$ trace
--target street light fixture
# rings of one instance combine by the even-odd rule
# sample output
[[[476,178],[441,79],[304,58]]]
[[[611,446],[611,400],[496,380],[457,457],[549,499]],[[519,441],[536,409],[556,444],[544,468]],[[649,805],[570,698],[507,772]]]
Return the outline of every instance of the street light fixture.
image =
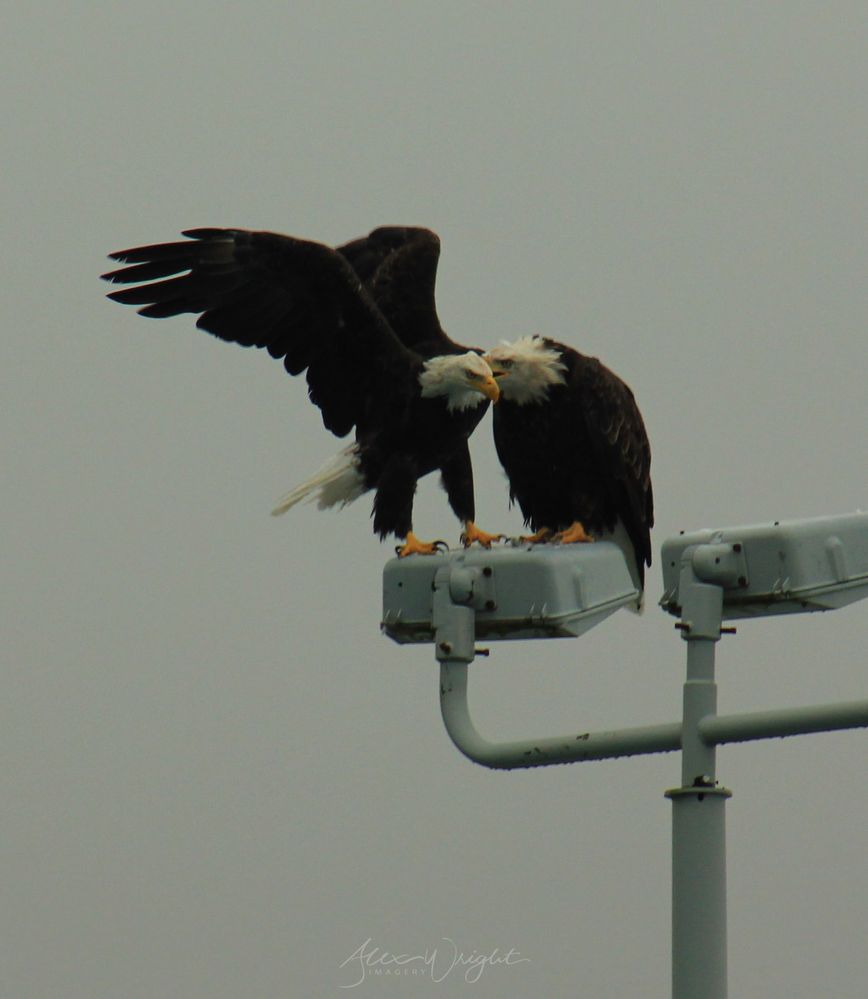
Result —
[[[868,596],[868,513],[683,533],[665,542],[661,554],[664,582],[663,609],[679,617],[676,625],[687,644],[687,670],[680,723],[495,743],[481,737],[470,718],[467,702],[468,667],[477,653],[475,641],[578,636],[638,598],[620,548],[609,542],[569,546],[528,546],[391,560],[384,569],[383,631],[398,642],[433,642],[440,667],[441,713],[454,744],[471,759],[490,768],[511,769],[682,750],[681,786],[666,792],[673,803],[673,999],[726,999],[725,801],[732,793],[718,784],[716,773],[717,744],[868,726],[868,701],[719,716],[714,671],[715,645],[725,631],[723,620],[835,609]]]

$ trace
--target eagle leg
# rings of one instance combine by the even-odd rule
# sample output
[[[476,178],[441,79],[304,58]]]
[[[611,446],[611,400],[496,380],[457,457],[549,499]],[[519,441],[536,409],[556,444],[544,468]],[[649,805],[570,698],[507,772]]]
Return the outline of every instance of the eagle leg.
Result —
[[[572,525],[566,529],[555,534],[551,540],[555,543],[565,544],[582,543],[590,543],[594,541],[594,537],[587,533],[582,523],[578,521],[574,521]]]
[[[431,542],[424,542],[417,538],[412,532],[408,532],[405,539],[405,543],[401,546],[396,546],[396,553],[398,557],[403,558],[413,554],[430,555],[437,554],[441,549],[448,551],[448,545],[445,541],[439,540]]]
[[[478,542],[482,547],[487,549],[491,547],[492,543],[498,541],[506,539],[504,534],[491,534],[480,529],[477,526],[471,519],[464,522],[464,529],[460,537],[460,541],[465,548],[470,547],[473,542]]]

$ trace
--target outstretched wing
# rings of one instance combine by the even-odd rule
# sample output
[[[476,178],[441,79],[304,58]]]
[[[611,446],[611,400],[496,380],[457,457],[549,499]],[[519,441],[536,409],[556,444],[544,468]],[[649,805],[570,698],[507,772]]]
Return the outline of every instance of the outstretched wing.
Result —
[[[424,228],[387,226],[378,228],[365,236],[338,247],[338,251],[347,259],[398,336],[405,345],[425,357],[466,352],[469,348],[453,342],[442,329],[436,312],[435,293],[436,275],[440,252],[440,242],[436,233]]]
[[[271,356],[283,359],[286,370],[295,376],[306,370],[310,399],[320,408],[326,428],[342,437],[356,425],[366,426],[387,412],[396,416],[403,411],[415,388],[421,358],[398,339],[389,322],[344,255],[322,244],[271,233],[234,229],[206,228],[184,231],[185,241],[139,247],[112,253],[109,257],[127,265],[102,276],[113,283],[138,285],[110,293],[108,297],[120,303],[139,306],[140,315],[160,319],[186,313],[199,314],[196,326],[226,341],[267,349]]]
[[[631,389],[616,375],[595,358],[573,354],[571,380],[577,389],[576,396],[579,400],[592,445],[610,481],[619,514],[635,547],[637,557],[651,565],[650,530],[654,523],[652,486],[650,476],[650,446],[642,417]]]

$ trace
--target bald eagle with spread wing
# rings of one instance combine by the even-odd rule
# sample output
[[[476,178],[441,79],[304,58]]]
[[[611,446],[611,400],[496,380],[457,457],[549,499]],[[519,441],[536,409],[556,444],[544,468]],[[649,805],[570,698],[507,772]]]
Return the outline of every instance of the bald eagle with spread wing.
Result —
[[[439,469],[451,508],[463,524],[462,541],[490,545],[494,537],[476,528],[472,471],[467,440],[500,389],[481,353],[451,341],[437,318],[434,290],[439,251],[439,237],[424,228],[384,227],[338,248],[288,236],[230,228],[202,228],[185,231],[183,241],[137,247],[109,254],[124,266],[102,276],[109,282],[136,286],[109,293],[110,300],[136,306],[143,317],[165,318],[187,313],[198,315],[197,326],[225,341],[266,349],[293,376],[306,371],[309,398],[320,410],[325,427],[340,438],[355,428],[355,441],[307,481],[286,495],[274,512],[283,513],[302,499],[316,499],[321,508],[348,503],[374,489],[373,530],[382,539],[391,534],[405,541],[398,554],[431,554],[440,542],[421,542],[412,531],[413,501],[418,478]]]
[[[517,501],[526,522],[534,533],[528,541],[587,542],[607,535],[623,548],[639,594],[643,591],[645,566],[651,564],[650,530],[653,525],[653,499],[650,475],[650,447],[644,423],[631,389],[600,361],[546,337],[530,336],[494,348],[486,356],[502,392],[494,413],[494,439],[498,456],[509,480],[510,500]]]

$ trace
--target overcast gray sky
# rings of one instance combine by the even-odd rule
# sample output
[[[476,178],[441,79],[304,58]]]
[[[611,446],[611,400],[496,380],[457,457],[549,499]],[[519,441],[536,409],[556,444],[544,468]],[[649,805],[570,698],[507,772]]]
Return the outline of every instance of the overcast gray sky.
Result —
[[[338,514],[303,506],[275,522],[270,504],[337,450],[304,392],[274,361],[195,332],[191,318],[151,324],[102,298],[106,252],[206,224],[268,228],[337,243],[384,223],[429,225],[443,240],[438,299],[442,322],[456,339],[485,346],[529,332],[547,333],[601,358],[633,386],[651,434],[657,515],[654,546],[682,530],[849,511],[868,505],[866,322],[868,315],[868,10],[863,3],[169,3],[19,6],[5,15],[3,36],[2,445],[3,488],[2,907],[0,994],[6,999],[277,999],[284,996],[661,996],[669,994],[670,788],[680,776],[675,755],[504,774],[482,770],[455,752],[441,725],[432,650],[397,647],[379,634],[381,567],[392,551],[371,535],[367,499]],[[862,731],[721,749],[718,774],[728,787],[730,990],[733,996],[863,999],[868,972],[868,804],[862,775],[868,736]],[[502,644],[473,668],[472,710],[491,739],[676,720],[685,649],[657,603],[662,583],[655,563],[643,619],[621,612],[578,642]],[[865,697],[868,605],[825,616],[745,623],[718,649],[724,712]],[[487,968],[475,984],[460,975],[358,978],[351,956],[366,941],[394,954],[452,953],[446,937],[465,953],[515,950],[526,962]],[[474,438],[479,518],[485,528],[518,531],[485,421]],[[435,483],[424,483],[416,508],[420,534],[456,538],[458,529]]]

